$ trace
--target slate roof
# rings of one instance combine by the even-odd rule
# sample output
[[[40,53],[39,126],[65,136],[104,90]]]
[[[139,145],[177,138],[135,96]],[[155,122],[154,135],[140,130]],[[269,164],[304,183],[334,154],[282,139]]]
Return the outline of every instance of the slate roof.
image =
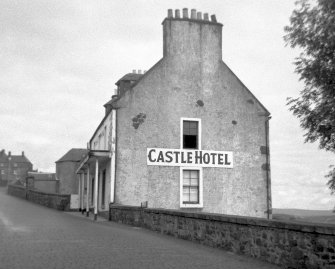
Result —
[[[26,156],[18,155],[11,155],[11,162],[22,163],[31,163],[27,158]]]
[[[24,155],[10,155],[11,159],[11,162],[22,163],[31,163],[29,159]],[[0,162],[8,162],[9,155],[6,154],[4,150],[2,151],[0,151]]]
[[[140,79],[143,75],[143,74],[132,73],[128,73],[121,78],[114,84],[119,85],[121,81],[136,81]]]
[[[56,163],[61,162],[78,162],[80,161],[87,155],[88,151],[87,149],[75,148],[73,148],[70,150],[63,156],[58,160],[57,159]]]
[[[8,161],[8,157],[6,153],[4,151],[0,151],[0,162],[7,162]]]

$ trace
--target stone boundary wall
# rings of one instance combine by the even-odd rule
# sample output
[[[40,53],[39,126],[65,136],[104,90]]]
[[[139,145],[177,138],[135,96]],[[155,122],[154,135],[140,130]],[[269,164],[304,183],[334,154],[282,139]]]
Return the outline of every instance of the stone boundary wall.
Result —
[[[24,186],[14,185],[8,185],[7,193],[13,196],[15,196],[21,198],[26,199],[26,188]]]
[[[0,178],[0,187],[3,187],[7,186],[7,180],[1,180]]]
[[[65,194],[61,194],[49,193],[32,190],[26,190],[26,188],[21,186],[9,185],[8,186],[8,194],[18,197],[26,199],[33,202],[41,205],[59,210],[65,211],[69,211],[70,209],[70,205],[71,195]]]
[[[325,225],[320,224],[316,225],[307,223],[286,222],[256,218],[225,215],[204,213],[194,213],[161,209],[147,209],[135,207],[115,205],[111,204],[110,211],[109,220],[121,223],[145,228],[165,234],[206,245],[222,249],[236,253],[246,255],[288,268],[335,268],[335,226]]]

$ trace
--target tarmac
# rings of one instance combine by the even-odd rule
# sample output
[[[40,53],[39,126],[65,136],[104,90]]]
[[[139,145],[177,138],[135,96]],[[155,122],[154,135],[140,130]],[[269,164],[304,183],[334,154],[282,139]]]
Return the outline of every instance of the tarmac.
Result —
[[[44,207],[16,197],[11,196],[6,193],[7,188],[0,188],[0,269],[13,269],[64,268],[68,269],[77,268],[190,268],[254,269],[273,268],[280,268],[262,261],[194,243],[140,228],[115,223],[99,217],[97,221],[93,221],[93,216],[87,217],[79,212],[64,212]]]

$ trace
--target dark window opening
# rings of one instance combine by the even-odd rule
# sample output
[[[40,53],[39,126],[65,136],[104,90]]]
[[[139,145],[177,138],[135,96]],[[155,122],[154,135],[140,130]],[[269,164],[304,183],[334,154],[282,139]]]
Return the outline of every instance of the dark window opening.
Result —
[[[102,179],[102,187],[101,202],[101,203],[104,208],[105,200],[105,193],[106,177],[106,170],[103,170]]]
[[[186,149],[198,149],[198,122],[196,121],[183,121],[183,148]]]
[[[94,190],[95,180],[96,179],[92,178],[92,191],[91,200],[91,204],[95,203],[94,202]]]

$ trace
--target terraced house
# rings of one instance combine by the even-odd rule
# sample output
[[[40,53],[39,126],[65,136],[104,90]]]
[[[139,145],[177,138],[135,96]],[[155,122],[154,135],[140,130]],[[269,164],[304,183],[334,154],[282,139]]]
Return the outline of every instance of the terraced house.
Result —
[[[95,215],[99,211],[108,210],[108,203],[135,206],[145,205],[154,208],[161,208],[263,217],[271,218],[271,190],[269,148],[269,125],[270,113],[229,68],[222,60],[222,24],[217,21],[215,15],[183,9],[173,11],[168,9],[168,15],[163,21],[163,57],[149,70],[143,74],[139,72],[126,74],[117,81],[117,93],[105,106],[105,116],[88,143],[89,154],[81,163],[77,171],[81,175],[80,180],[82,188],[81,206],[83,210],[93,206]]]
[[[0,153],[0,185],[4,185],[16,183],[18,182],[22,184],[26,184],[26,179],[29,171],[33,171],[33,165],[25,155],[23,151],[21,155],[12,155],[10,150],[7,155],[4,149]]]

